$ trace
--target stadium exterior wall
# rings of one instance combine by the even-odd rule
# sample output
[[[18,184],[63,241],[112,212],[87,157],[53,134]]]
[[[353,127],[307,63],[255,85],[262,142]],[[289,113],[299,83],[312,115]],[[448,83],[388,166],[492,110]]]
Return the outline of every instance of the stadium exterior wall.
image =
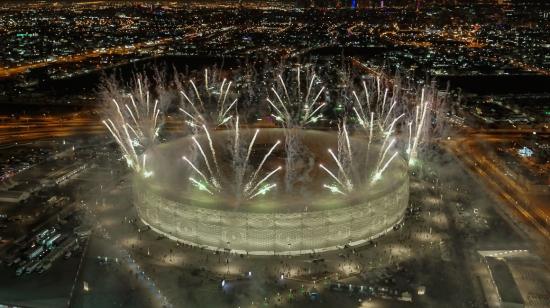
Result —
[[[363,203],[334,209],[289,213],[257,213],[233,210],[207,209],[169,200],[141,185],[134,186],[135,204],[140,218],[155,231],[175,240],[209,249],[229,249],[234,252],[261,255],[286,254],[299,254],[332,250],[347,244],[351,246],[360,245],[389,231],[402,220],[409,201],[409,187],[408,174],[404,178],[400,179],[400,183],[392,190],[374,199],[367,200]]]

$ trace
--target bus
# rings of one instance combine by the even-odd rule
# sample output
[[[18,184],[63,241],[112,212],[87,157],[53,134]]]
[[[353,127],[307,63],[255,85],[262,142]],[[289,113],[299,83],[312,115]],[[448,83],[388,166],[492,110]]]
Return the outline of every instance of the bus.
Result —
[[[44,252],[44,248],[41,246],[37,248],[30,252],[27,256],[28,259],[31,260],[39,256]]]

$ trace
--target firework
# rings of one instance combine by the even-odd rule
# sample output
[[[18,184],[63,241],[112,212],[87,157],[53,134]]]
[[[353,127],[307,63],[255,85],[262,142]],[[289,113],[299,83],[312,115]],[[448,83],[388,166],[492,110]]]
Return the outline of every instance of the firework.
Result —
[[[102,121],[119,146],[127,162],[128,166],[137,172],[143,173],[144,177],[149,177],[153,174],[146,169],[147,156],[143,153],[157,142],[159,131],[164,122],[164,116],[163,109],[164,103],[162,93],[158,93],[154,99],[149,89],[151,86],[146,78],[140,75],[136,75],[134,85],[130,87],[130,90],[128,94],[125,89],[115,82],[107,82],[103,90],[103,96],[106,103],[106,119]]]
[[[303,156],[304,148],[296,136],[296,130],[302,129],[308,125],[316,122],[322,118],[322,112],[327,104],[324,100],[324,96],[325,88],[313,67],[307,67],[299,65],[293,69],[281,72],[274,78],[274,84],[269,90],[270,96],[266,99],[273,111],[272,115],[281,125],[285,130],[285,150],[286,154],[285,163],[285,187],[287,191],[291,190],[297,180],[299,171],[294,164]]]
[[[278,139],[255,167],[249,164],[261,129],[241,131],[241,117],[238,108],[238,90],[244,85],[223,77],[222,71],[205,69],[199,76],[193,78],[178,76],[175,82],[180,98],[179,108],[186,123],[193,128],[192,144],[197,153],[193,159],[182,157],[195,173],[189,180],[192,185],[210,194],[230,193],[244,200],[266,194],[277,186],[273,181],[275,175],[284,170],[284,188],[289,192],[303,179],[304,163],[310,156],[309,150],[299,138],[299,131],[321,119],[328,103],[325,97],[326,89],[313,66],[297,65],[276,74],[267,90],[265,101],[273,116],[284,131],[284,154],[285,165],[264,170],[267,160],[281,143]],[[342,83],[347,89],[345,114],[339,123],[337,148],[327,149],[330,165],[318,164],[330,182],[322,186],[333,193],[348,194],[364,184],[379,181],[398,155],[404,155],[411,166],[418,159],[419,151],[429,133],[436,102],[440,102],[434,87],[405,87],[399,78],[391,79],[382,74],[355,82],[346,74],[339,74],[346,78]],[[117,89],[108,93],[110,109],[106,118],[103,122],[119,146],[129,166],[147,178],[153,176],[153,172],[147,168],[147,156],[143,154],[149,147],[157,142],[159,131],[164,121],[164,105],[156,93],[151,92],[146,79],[139,76],[129,94]],[[232,137],[223,147],[215,146],[211,134],[213,127],[217,129],[230,129]],[[221,170],[217,151],[231,157],[232,165],[231,171]],[[352,132],[355,137],[366,138],[367,142],[351,142]],[[359,133],[354,130],[353,122],[358,123]]]
[[[275,174],[283,168],[279,167],[269,172],[262,178],[258,180],[258,176],[263,170],[264,163],[268,160],[274,150],[281,142],[277,141],[264,156],[260,164],[254,170],[249,164],[249,160],[256,140],[261,131],[260,129],[256,129],[249,143],[240,135],[239,120],[237,116],[232,130],[234,143],[232,148],[233,154],[233,163],[232,174],[224,176],[216,166],[216,173],[211,166],[211,162],[218,166],[218,162],[210,134],[206,126],[202,127],[209,143],[209,152],[205,151],[201,144],[195,136],[191,137],[202,158],[202,162],[206,167],[206,171],[201,170],[199,167],[185,156],[181,157],[192,169],[196,173],[204,180],[199,182],[193,178],[189,178],[190,182],[196,187],[211,194],[227,192],[232,190],[236,192],[236,196],[246,199],[251,199],[259,195],[263,195],[277,186],[273,183],[264,184]],[[245,185],[241,185],[248,174],[249,179]],[[240,155],[241,149],[246,149],[246,155]],[[228,185],[229,182],[234,185]]]
[[[276,84],[269,89],[273,97],[267,99],[267,101],[274,111],[274,116],[285,128],[303,127],[310,123],[318,121],[322,116],[321,112],[326,105],[322,100],[322,95],[325,91],[325,87],[320,85],[321,81],[313,69],[307,69],[301,66],[298,66],[294,69],[295,73],[289,73],[286,79],[280,73],[276,78]]]
[[[387,151],[398,142],[387,142],[400,137],[399,132],[405,132],[404,142],[399,143],[405,145],[404,149],[398,149],[408,158],[409,164],[413,165],[418,155],[418,148],[424,141],[430,112],[433,101],[442,101],[436,97],[434,88],[425,86],[421,87],[412,87],[405,89],[399,78],[390,79],[382,75],[375,78],[363,80],[359,91],[352,90],[351,108],[360,126],[368,137],[370,146],[372,139],[382,135],[383,139],[374,174],[378,179],[383,174]],[[426,92],[432,93],[431,100],[426,99]]]
[[[205,68],[201,83],[194,79],[189,79],[188,82],[182,82],[178,79],[176,83],[178,87],[181,98],[181,103],[179,109],[185,117],[188,124],[194,127],[201,127],[207,125],[214,125],[219,126],[228,123],[233,117],[232,112],[236,109],[238,100],[235,96],[233,82],[223,78],[220,82],[220,71],[214,70],[209,75],[209,70]]]

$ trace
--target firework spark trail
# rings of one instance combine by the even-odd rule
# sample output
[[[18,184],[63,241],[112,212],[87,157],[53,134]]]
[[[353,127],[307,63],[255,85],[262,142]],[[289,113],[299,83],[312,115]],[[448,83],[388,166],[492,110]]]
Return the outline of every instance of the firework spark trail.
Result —
[[[119,133],[112,121],[110,119],[107,121],[102,121],[116,141],[123,153],[123,155],[129,167],[133,169],[137,172],[141,170],[137,156],[135,157],[129,149],[132,145],[130,140],[130,144],[127,144],[121,140],[129,141],[122,137]]]
[[[143,157],[143,166],[142,164],[144,171],[146,167],[146,158],[147,156],[144,152]]]
[[[140,100],[143,101],[143,93],[142,88],[141,79],[139,79],[137,81],[138,83],[138,87],[140,96]]]
[[[194,117],[194,116],[190,114],[184,109],[180,107],[179,110],[192,119],[195,122],[190,122],[194,124],[192,125],[196,125],[193,123],[197,122],[199,121]]]
[[[301,89],[301,82],[300,78],[301,66],[298,66],[297,71],[297,85],[298,83],[297,88],[300,89]],[[301,90],[298,94],[298,100],[301,101],[302,97],[302,95]]]
[[[133,106],[134,108],[134,109],[138,115],[139,117],[139,109],[138,109],[135,101],[133,95],[129,95],[130,98]]]
[[[146,114],[147,112],[146,116],[149,116],[149,91],[147,91],[146,94]]]
[[[353,104],[352,109],[353,115],[357,117],[359,124],[365,130],[373,128],[368,123],[367,115],[363,108],[368,108],[372,107],[374,111],[374,123],[383,135],[382,149],[381,153],[387,152],[386,156],[377,162],[375,172],[379,174],[386,162],[386,158],[390,153],[386,151],[391,134],[397,136],[397,131],[402,132],[403,142],[403,151],[408,159],[409,165],[414,165],[418,155],[419,149],[427,137],[428,132],[433,132],[437,128],[428,127],[429,119],[435,109],[432,107],[444,101],[434,95],[434,89],[424,85],[405,88],[405,84],[398,78],[391,80],[383,76],[378,76],[370,82],[363,80],[362,85],[362,95],[353,91],[351,100]],[[389,83],[393,83],[393,87],[385,87]],[[438,113],[444,108],[437,108]],[[437,121],[438,126],[444,121]],[[373,139],[369,134],[369,142]]]
[[[355,107],[352,107],[352,109],[356,115],[358,119],[359,123],[362,126],[360,127],[366,128],[368,124],[368,122],[365,122],[364,117],[363,115],[359,114],[359,113]]]
[[[316,74],[313,74],[308,87],[307,93],[305,99],[306,103],[308,100],[310,95],[314,82],[316,79]]]
[[[223,97],[221,104],[218,109],[218,121],[223,119],[225,116],[232,108],[236,103],[237,99],[234,100],[230,105],[230,106],[224,109],[226,99],[232,84],[232,81],[230,81],[226,89],[221,91],[220,93],[220,97],[224,96]]]
[[[373,181],[377,181],[378,180],[382,177],[383,173],[389,165],[394,159],[398,154],[397,150],[385,164],[382,168],[382,169],[378,171],[373,179]]]
[[[243,164],[242,153],[242,148],[240,142],[239,117],[237,115],[233,131],[234,135],[233,146],[232,158],[234,175],[235,176],[234,181],[235,186],[237,193],[238,191],[239,197],[243,193],[243,189],[242,185],[244,176],[247,168],[247,164],[246,160]],[[252,142],[249,144],[249,148],[251,151]],[[244,159],[247,160],[247,158]]]
[[[278,77],[280,81],[282,86],[288,102],[291,103],[292,103],[292,101],[288,93],[286,85],[284,81],[283,80],[281,75],[278,76]]]
[[[416,106],[415,109],[415,127],[418,127],[419,116],[420,112],[419,113],[420,106]]]
[[[197,117],[198,118],[204,123],[205,122],[203,117],[201,113],[196,107],[194,102],[182,91],[180,91],[180,92],[187,101],[192,108],[196,116],[196,117],[191,115],[191,114],[186,111],[185,110],[185,109],[180,107],[179,109],[184,112],[184,114],[188,115],[193,121],[198,121]],[[192,122],[196,125],[198,125],[194,122]]]
[[[239,148],[239,118],[237,115],[236,119],[236,123],[234,132],[234,157],[237,157],[238,152]]]
[[[384,92],[384,94],[381,107],[380,111],[380,115],[382,118],[385,112],[385,108],[387,95],[388,93],[388,89],[386,88]]]
[[[374,112],[371,112],[370,117],[369,135],[368,143],[367,148],[367,160],[368,158],[368,154],[370,151],[370,146],[372,141],[373,135],[373,130],[374,116]]]
[[[388,147],[383,148],[383,151],[381,156],[377,164],[376,171],[377,174],[380,169],[380,167],[383,163],[386,155],[389,150],[395,143],[396,139],[394,138],[392,138],[390,142],[387,146]]]
[[[120,127],[126,134],[124,135],[120,133],[116,126],[111,119],[107,120],[109,130],[118,142],[125,155],[124,155],[126,159],[129,166],[134,168],[135,172],[140,172],[141,168],[140,168],[138,155],[135,151],[134,146],[132,140],[129,136],[127,128],[125,124],[124,119],[121,119],[122,123],[121,123]]]
[[[326,106],[326,104],[325,103],[321,103],[313,112],[306,117],[305,116],[304,125],[305,125],[311,122],[313,122],[317,119],[314,115],[319,112],[322,108]]]
[[[337,165],[346,182],[345,188],[346,187],[348,191],[351,191],[353,189],[353,185],[348,175],[343,166],[331,149],[328,149],[328,151]]]
[[[406,150],[406,154],[409,155],[410,155],[411,148],[412,134],[412,121],[409,121],[408,128],[408,141]]]
[[[252,151],[253,146],[254,146],[256,138],[260,131],[260,129],[256,129],[252,139],[249,145],[245,159],[244,164],[246,167],[248,164],[249,158]]]
[[[200,104],[202,108],[204,108],[204,104],[196,86],[193,80],[190,80],[190,84],[191,84],[193,88],[197,98],[198,99]]]
[[[142,164],[143,172],[143,176],[146,178],[152,177],[153,173],[154,172],[147,170],[146,163],[147,156],[144,152],[143,157],[143,166]]]
[[[353,163],[353,158],[351,144],[348,133],[347,128],[346,119],[344,118],[341,124],[338,124],[338,133],[337,137],[338,143],[338,151],[336,156],[344,168],[346,174],[348,174],[350,179],[355,179],[354,174],[355,174],[353,166],[354,162]]]
[[[194,135],[192,138],[192,139],[198,148],[200,152],[207,167],[207,169],[211,177],[211,181],[213,185],[214,186],[218,188],[219,188],[219,183],[212,169],[211,168],[209,161],[202,147],[198,141],[196,139]]]
[[[182,159],[186,161],[192,168],[195,172],[196,172],[203,178],[206,183],[210,183],[208,179],[203,172],[202,172],[185,156],[183,156]]]
[[[196,116],[192,115],[183,108],[179,108],[184,114],[188,116],[194,121],[193,124],[197,126],[199,125],[194,122],[196,122],[206,123],[205,122],[203,115],[201,113],[196,107],[193,101],[182,91],[180,91],[180,92],[187,101],[192,108]]]
[[[417,152],[417,148],[422,131],[423,131],[426,114],[426,113],[428,109],[428,100],[424,101],[424,89],[422,89],[421,101],[420,105],[421,115],[419,121],[419,125],[414,129],[416,129],[416,133],[413,140],[413,144],[410,155],[409,159],[409,163],[412,164],[416,160]]]
[[[380,176],[388,162],[394,158],[387,159],[389,155],[389,149],[395,146],[396,142],[390,142],[401,126],[400,122],[405,118],[409,119],[403,126],[408,126],[408,132],[404,134],[404,149],[409,159],[409,163],[413,163],[418,153],[418,149],[419,145],[422,141],[429,111],[429,103],[426,95],[427,91],[425,87],[419,87],[417,92],[411,92],[413,96],[418,94],[420,102],[413,100],[409,100],[400,93],[400,84],[394,85],[392,89],[385,88],[385,79],[379,76],[371,83],[362,80],[362,88],[363,94],[360,94],[355,91],[351,92],[352,112],[357,118],[359,124],[368,134],[367,152],[365,156],[365,163],[368,167],[368,158],[370,151],[370,145],[373,139],[373,128],[379,129],[383,136],[382,146],[374,170],[375,175]],[[372,106],[374,112],[371,113],[369,122],[368,115],[365,109],[370,110]]]
[[[129,145],[130,143],[130,147],[129,147],[132,153],[136,160],[137,161],[139,160],[138,156],[133,145],[131,141],[131,139],[128,132],[127,126],[123,126],[124,131],[127,139],[125,140],[130,140]]]
[[[352,165],[353,164],[352,151],[349,137],[345,122],[344,121],[343,127],[343,131],[346,143],[347,152],[348,156],[349,163]]]
[[[314,108],[315,105],[318,101],[321,95],[325,89],[324,85],[319,91],[318,93],[312,102],[311,105],[308,105],[306,100],[306,113],[303,118],[305,119],[302,121],[307,121],[323,107],[325,106],[325,103],[321,103],[319,106],[315,107],[314,111],[310,113],[309,112],[310,110]]]
[[[261,162],[251,177],[249,181],[245,186],[245,191],[249,191],[249,187],[251,187],[258,174],[261,170],[264,164],[276,147],[280,144],[280,140],[276,140],[278,141],[272,146],[268,152],[263,158]]]
[[[250,194],[254,194],[255,190],[263,183],[268,180],[271,176],[282,169],[282,168],[280,165],[279,167],[275,169],[269,173],[263,178],[255,184],[253,188],[250,189],[248,193]]]
[[[231,148],[231,152],[233,157],[234,186],[239,196],[251,198],[251,195],[257,196],[261,194],[265,194],[275,186],[271,185],[264,187],[261,186],[275,173],[281,170],[281,166],[268,174],[257,183],[256,179],[261,172],[264,165],[274,150],[281,142],[277,141],[263,158],[259,166],[257,167],[246,185],[242,186],[242,180],[245,175],[253,148],[260,131],[260,129],[256,129],[249,144],[247,145],[245,153],[241,152],[246,148],[241,148],[242,139],[240,135],[240,119],[237,115],[233,131],[233,144]],[[197,173],[204,179],[205,185],[215,188],[214,193],[222,192],[227,190],[220,180],[222,176],[212,139],[206,125],[201,125],[204,131],[209,143],[211,157],[209,157],[194,135],[192,139],[200,153],[208,171],[210,178],[188,159],[184,156],[183,158],[192,168]],[[214,162],[216,169],[216,174],[211,167],[210,160]],[[200,187],[196,182],[192,183],[201,190],[205,190]]]
[[[287,125],[287,128],[288,127],[290,123],[288,123],[292,120],[291,115],[288,111],[285,105],[286,105],[282,100],[277,91],[273,88],[271,88],[271,89],[276,96],[279,103],[280,104],[284,111],[284,113],[282,113],[278,108],[277,109],[273,103],[270,104],[277,110],[281,117]]]
[[[342,186],[340,187],[346,188],[346,187],[336,175],[333,173],[327,168],[322,164],[319,164],[319,167],[323,169],[328,174],[339,184]]]
[[[271,190],[273,188],[277,186],[278,185],[274,183],[266,186],[262,188],[256,193],[250,197],[248,198],[251,199],[252,199],[261,194],[265,194]]]
[[[337,194],[347,195],[339,189],[338,188],[338,187],[325,184],[323,184],[323,187],[328,189],[329,190],[333,193],[339,193]]]
[[[205,72],[205,81],[204,79],[205,85],[205,89],[208,89],[208,70],[206,67]]]
[[[146,94],[145,114],[143,118],[141,112],[139,112],[139,107],[135,104],[135,100],[132,94],[128,95],[132,102],[132,106],[134,106],[134,113],[127,104],[124,105],[135,125],[133,126],[129,123],[127,123],[128,126],[133,128],[134,131],[138,133],[138,137],[142,145],[151,142],[155,141],[159,127],[159,121],[158,121],[160,114],[159,103],[158,99],[155,99],[155,103],[152,110],[150,109],[149,98],[149,91],[147,91]]]
[[[240,152],[239,119],[237,116],[235,128],[235,139],[234,157],[240,162],[244,164],[236,164],[235,169],[235,173],[237,177],[236,181],[239,192],[246,196],[250,199],[260,194],[265,194],[272,188],[276,186],[270,185],[263,187],[259,187],[265,182],[274,174],[282,169],[281,166],[270,172],[259,181],[255,183],[255,179],[262,169],[264,164],[270,156],[272,152],[278,145],[281,141],[277,141],[264,157],[247,184],[242,187],[242,180],[246,172],[246,170],[251,153],[257,137],[260,131],[259,129],[256,129],[254,134],[249,144],[243,161]]]
[[[160,110],[156,108],[158,108],[158,100],[155,100],[154,109],[153,107],[154,115],[153,127],[157,127],[158,118],[160,113]]]
[[[285,117],[285,116],[275,105],[269,98],[267,100],[272,107],[274,108],[278,115],[277,116],[277,117],[281,118],[282,121]]]
[[[387,131],[384,132],[389,135],[393,133],[394,126],[401,118],[405,116],[404,112],[403,114],[402,114],[394,119],[389,126]]]
[[[206,126],[204,124],[202,127],[205,132],[206,135],[208,140],[209,146],[211,152],[212,158],[214,162],[216,170],[218,176],[220,175],[220,171],[217,159],[217,157],[210,134]]]
[[[220,88],[220,96],[219,94],[218,101],[218,105],[220,105],[223,110],[223,103],[221,101],[223,96],[221,94],[224,93],[224,87],[225,83],[227,80],[225,77],[222,81]]]
[[[189,179],[199,190],[208,192],[209,194],[213,195],[213,192],[208,189],[207,186],[199,181],[198,181],[191,177],[189,177]]]
[[[397,100],[394,100],[390,107],[390,108],[385,117],[383,122],[382,126],[385,126],[387,122],[390,117],[391,113],[397,102]]]
[[[238,99],[235,99],[224,112],[222,108],[221,110],[220,108],[220,112],[223,111],[223,113],[220,114],[219,119],[221,119],[221,123],[220,125],[226,122],[227,120],[226,114],[227,116],[227,114],[232,108],[237,103]]]
[[[137,128],[139,128],[139,125],[137,120],[130,108],[125,103],[124,107],[125,106],[129,113]],[[139,136],[137,133],[136,131],[136,135]]]
[[[355,106],[352,107],[357,116],[360,121],[360,124],[363,126],[367,124],[363,121],[366,117],[366,115],[360,100],[355,91],[352,91],[352,93],[355,99],[356,105],[358,106],[360,113],[359,113],[355,107]],[[366,92],[367,103],[367,107],[368,111],[370,111],[370,107],[369,98],[368,92]]]
[[[363,82],[362,82],[365,95],[367,104],[367,111],[370,112],[371,112],[370,100],[370,96],[369,92],[367,88],[366,82],[363,79]],[[358,99],[357,101],[360,103],[360,102]],[[361,108],[361,104],[359,104]],[[364,112],[363,113],[364,115]]]

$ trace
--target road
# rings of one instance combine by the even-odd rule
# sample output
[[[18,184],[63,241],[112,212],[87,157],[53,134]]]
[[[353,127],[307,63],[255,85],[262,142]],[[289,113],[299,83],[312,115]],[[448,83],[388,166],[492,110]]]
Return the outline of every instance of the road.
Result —
[[[471,170],[483,180],[487,185],[512,211],[519,220],[534,228],[539,234],[543,236],[547,245],[550,238],[550,204],[534,194],[530,193],[528,188],[520,184],[506,173],[505,162],[500,161],[498,157],[492,156],[486,150],[479,147],[481,144],[490,145],[496,150],[497,143],[505,142],[518,141],[535,133],[540,136],[546,136],[550,134],[543,126],[539,129],[513,129],[509,128],[497,129],[474,129],[467,127],[462,128],[459,135],[449,140],[442,141],[443,146],[463,162]],[[373,75],[380,74],[356,58],[352,58],[353,65]],[[547,193],[546,200],[550,197]]]
[[[70,63],[75,63],[84,61],[88,59],[109,55],[126,55],[135,53],[145,48],[149,48],[168,44],[172,42],[173,38],[162,38],[157,40],[144,42],[121,46],[117,46],[106,48],[101,48],[72,55],[61,56],[51,59],[46,59],[32,63],[28,63],[17,66],[5,68],[0,68],[0,78],[8,78],[28,71],[32,69],[42,68],[53,64]]]
[[[46,140],[56,138],[64,138],[74,136],[85,136],[102,134],[106,134],[108,131],[99,118],[85,113],[72,113],[63,115],[49,115],[45,116],[41,115],[20,117],[0,116],[0,145],[10,145],[15,143],[19,144],[32,141],[41,140]],[[182,131],[183,121],[173,118],[168,118],[165,124],[167,130],[174,131]]]
[[[86,135],[91,134],[104,133],[105,129],[98,120],[86,115],[76,113],[64,116],[29,116],[14,118],[7,116],[0,116],[0,144],[21,143],[30,141],[54,138],[60,138],[78,135]]]
[[[466,166],[483,180],[496,196],[500,197],[519,221],[521,221],[534,228],[546,241],[550,240],[550,207],[548,203],[541,200],[540,196],[531,193],[529,189],[508,175],[506,170],[505,163],[489,153],[485,150],[478,147],[482,144],[492,144],[517,140],[532,132],[527,131],[523,132],[503,130],[504,131],[494,130],[482,132],[470,132],[443,142],[442,142],[446,149],[455,154]],[[549,134],[543,132],[538,134]]]

